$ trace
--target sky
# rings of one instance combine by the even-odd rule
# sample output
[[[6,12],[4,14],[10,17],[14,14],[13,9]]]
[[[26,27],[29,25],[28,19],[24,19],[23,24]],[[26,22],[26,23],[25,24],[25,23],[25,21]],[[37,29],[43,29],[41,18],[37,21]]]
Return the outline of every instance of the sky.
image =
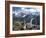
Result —
[[[24,7],[13,7],[12,9],[13,13],[17,16],[21,16],[21,13],[28,14],[32,13],[33,15],[37,13],[35,12],[39,12],[41,11],[37,8],[38,9],[34,8]],[[24,14],[23,18],[25,16]]]
[[[11,10],[16,11],[20,10],[18,11],[25,10],[30,10],[31,12],[35,12],[39,11],[39,9],[33,8],[25,7],[27,8],[23,7],[12,7],[14,8]]]

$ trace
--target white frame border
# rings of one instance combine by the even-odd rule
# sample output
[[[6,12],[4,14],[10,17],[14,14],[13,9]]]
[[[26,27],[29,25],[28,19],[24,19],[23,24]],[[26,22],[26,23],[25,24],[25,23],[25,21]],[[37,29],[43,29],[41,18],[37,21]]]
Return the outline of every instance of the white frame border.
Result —
[[[28,33],[37,33],[42,32],[42,14],[43,16],[42,10],[42,6],[30,5],[22,5],[14,4],[10,4],[10,34],[17,34]],[[26,31],[28,30],[20,31],[12,31],[12,7],[31,7],[40,8],[40,30],[30,30]]]

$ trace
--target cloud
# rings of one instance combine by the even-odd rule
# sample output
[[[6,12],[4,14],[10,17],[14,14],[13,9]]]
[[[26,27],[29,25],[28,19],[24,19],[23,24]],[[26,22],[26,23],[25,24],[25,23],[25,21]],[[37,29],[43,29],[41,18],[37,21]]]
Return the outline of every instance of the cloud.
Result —
[[[32,13],[33,15],[37,13],[35,12],[39,12],[39,9],[35,9],[31,8],[33,9],[28,9],[23,7],[23,9],[21,6],[21,10],[16,11],[16,10],[12,12],[17,16],[21,16],[22,13],[27,14],[28,14]],[[25,17],[25,16],[26,15],[22,16]]]

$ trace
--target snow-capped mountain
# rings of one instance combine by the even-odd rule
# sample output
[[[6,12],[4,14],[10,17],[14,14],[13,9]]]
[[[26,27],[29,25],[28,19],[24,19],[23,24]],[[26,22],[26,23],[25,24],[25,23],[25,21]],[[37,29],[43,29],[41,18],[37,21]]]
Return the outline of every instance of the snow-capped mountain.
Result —
[[[26,10],[22,10],[16,11],[14,13],[16,17],[25,17],[27,15],[32,15],[30,14],[35,15],[39,15],[39,12],[38,11],[34,11],[25,9]]]

